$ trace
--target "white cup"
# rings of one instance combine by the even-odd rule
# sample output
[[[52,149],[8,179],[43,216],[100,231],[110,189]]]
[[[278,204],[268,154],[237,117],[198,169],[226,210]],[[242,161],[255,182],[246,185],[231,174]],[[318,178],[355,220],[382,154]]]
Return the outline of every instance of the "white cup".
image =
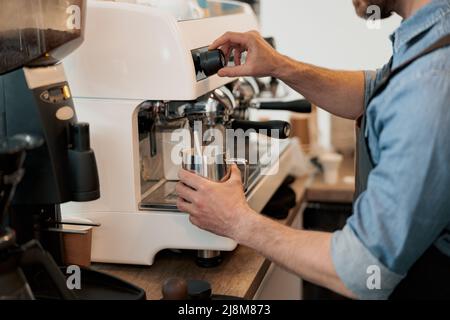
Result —
[[[343,156],[337,153],[325,153],[319,156],[319,158],[324,170],[324,182],[327,184],[334,185],[332,184],[337,184],[339,179],[339,170],[343,160]]]

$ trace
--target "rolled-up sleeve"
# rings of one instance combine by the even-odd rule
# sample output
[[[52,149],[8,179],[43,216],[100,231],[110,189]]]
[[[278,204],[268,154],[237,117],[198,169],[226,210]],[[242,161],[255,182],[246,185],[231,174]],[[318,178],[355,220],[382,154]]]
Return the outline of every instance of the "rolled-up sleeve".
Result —
[[[348,225],[343,230],[334,233],[332,240],[332,258],[336,272],[346,287],[360,299],[365,300],[380,300],[387,299],[395,288],[404,277],[391,271],[369,252],[356,236]],[[373,277],[379,277],[379,287],[373,285]]]
[[[369,70],[368,70],[364,72],[365,78],[365,105],[366,107],[369,102],[369,100],[373,93],[378,83],[380,83],[383,79],[385,75],[389,72],[390,68],[390,64],[388,63],[381,68],[376,70],[377,71]]]

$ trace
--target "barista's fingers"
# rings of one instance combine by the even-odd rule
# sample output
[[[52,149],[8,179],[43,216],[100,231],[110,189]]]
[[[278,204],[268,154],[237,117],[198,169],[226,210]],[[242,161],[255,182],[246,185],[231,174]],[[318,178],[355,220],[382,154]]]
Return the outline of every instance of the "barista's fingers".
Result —
[[[244,33],[228,32],[227,32],[216,40],[209,46],[209,50],[213,50],[218,48],[226,44],[230,43],[234,45],[240,45],[246,47],[247,44],[249,39],[248,35]]]
[[[241,56],[243,51],[241,47],[238,47],[234,49],[234,58],[235,64],[236,66],[240,66],[241,64]]]
[[[189,187],[185,185],[186,184],[179,182],[181,183],[177,183],[176,188],[176,190],[175,190],[179,197],[180,197],[192,203],[194,203],[195,193],[195,191]]]
[[[188,202],[181,198],[178,198],[177,203],[177,207],[181,212],[192,213],[194,212],[194,205]]]
[[[200,190],[198,189],[205,183],[205,179],[197,175],[186,170],[181,169],[179,173],[179,177],[181,182],[190,187],[196,190]]]
[[[221,45],[220,49],[223,53],[225,55],[225,59],[226,63],[228,63],[232,52],[232,48],[230,44],[226,44],[222,46]]]
[[[218,75],[221,77],[232,77],[247,76],[251,76],[251,71],[244,63],[244,65],[229,67],[222,68],[222,69],[218,71]]]

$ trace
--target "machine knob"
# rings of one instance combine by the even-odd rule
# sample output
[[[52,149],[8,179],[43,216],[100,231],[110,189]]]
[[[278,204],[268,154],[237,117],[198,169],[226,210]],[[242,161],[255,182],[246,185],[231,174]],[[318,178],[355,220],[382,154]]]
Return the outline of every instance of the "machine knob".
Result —
[[[226,62],[224,53],[219,49],[208,51],[199,53],[194,59],[197,72],[202,72],[208,77],[213,75],[217,73],[218,71],[226,66]]]

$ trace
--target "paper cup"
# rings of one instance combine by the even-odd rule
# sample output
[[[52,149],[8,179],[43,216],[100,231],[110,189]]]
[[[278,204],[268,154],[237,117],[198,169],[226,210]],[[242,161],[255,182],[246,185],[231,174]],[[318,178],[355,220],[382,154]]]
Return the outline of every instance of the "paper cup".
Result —
[[[82,226],[64,225],[64,230],[82,231],[87,233],[85,234],[64,234],[63,239],[65,254],[65,265],[75,265],[83,267],[89,267],[91,264],[92,238],[92,227],[86,226]],[[80,219],[68,219],[65,221],[73,223],[92,223],[92,221],[85,219]]]
[[[324,170],[324,182],[331,185],[333,184],[337,184],[339,180],[339,170],[343,160],[343,156],[337,153],[324,153],[326,154],[322,154],[319,158]]]

